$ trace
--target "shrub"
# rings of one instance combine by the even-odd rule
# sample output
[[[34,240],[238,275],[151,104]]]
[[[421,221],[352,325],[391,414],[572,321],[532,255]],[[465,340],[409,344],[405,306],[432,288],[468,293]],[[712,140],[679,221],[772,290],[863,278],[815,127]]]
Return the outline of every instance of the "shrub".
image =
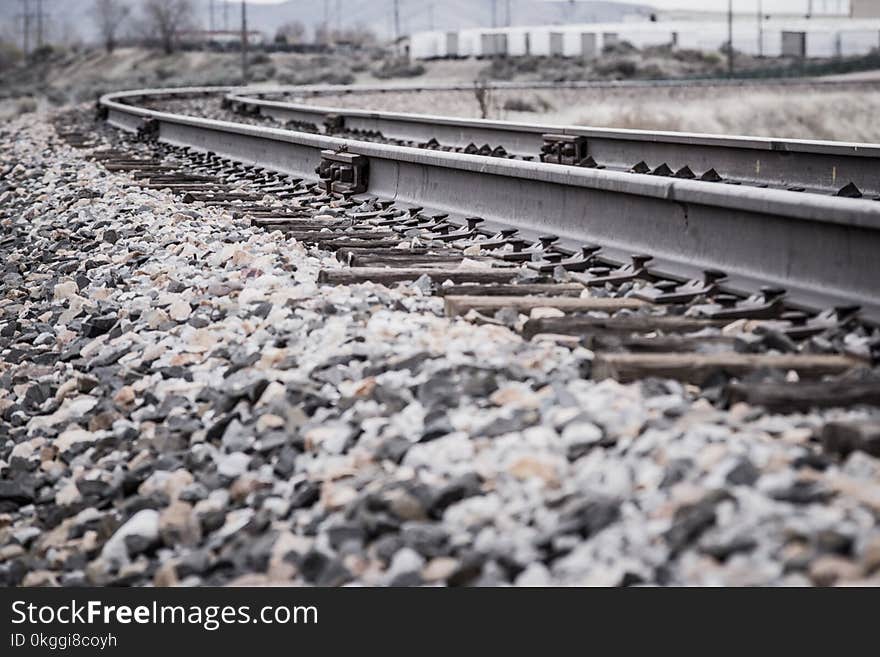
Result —
[[[312,85],[319,84],[342,85],[348,85],[353,83],[355,79],[352,74],[344,71],[312,71],[299,73],[295,71],[284,72],[277,75],[277,79],[281,84],[290,85]]]
[[[17,64],[22,58],[22,53],[13,43],[5,41],[0,41],[0,70],[5,70]]]
[[[638,49],[630,42],[623,40],[616,43],[609,44],[604,46],[602,52],[607,55],[626,55],[638,52]]]
[[[527,100],[520,98],[510,98],[505,101],[502,107],[505,111],[528,112],[536,112],[537,108]]]
[[[618,78],[630,78],[634,76],[638,69],[636,62],[630,59],[618,58],[612,58],[607,60],[601,61],[596,64],[596,72],[604,76],[608,76]]]
[[[248,59],[249,64],[254,65],[258,65],[267,64],[271,63],[271,59],[267,53],[261,52],[257,52],[249,54]]]
[[[382,62],[381,66],[371,72],[373,76],[380,79],[385,79],[407,77],[416,77],[424,74],[426,70],[422,64],[418,63],[413,63],[405,59],[387,60],[387,59]]]

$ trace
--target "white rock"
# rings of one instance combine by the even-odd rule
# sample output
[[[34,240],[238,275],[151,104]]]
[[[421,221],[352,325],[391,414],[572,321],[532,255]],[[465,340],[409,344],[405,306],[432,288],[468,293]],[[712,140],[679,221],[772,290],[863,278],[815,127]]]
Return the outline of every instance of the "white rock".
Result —
[[[83,416],[94,408],[98,402],[97,398],[85,395],[82,395],[75,398],[69,398],[64,400],[59,408],[50,415],[33,417],[28,424],[28,429],[31,430],[53,426]]]
[[[557,308],[549,307],[536,307],[531,310],[530,315],[530,319],[538,319],[549,318],[564,317],[565,313]]]
[[[603,431],[593,423],[577,421],[567,425],[562,432],[561,437],[566,446],[578,446],[591,445],[597,443],[603,439]]]
[[[53,291],[53,298],[55,301],[66,300],[71,298],[79,292],[79,287],[75,281],[65,281],[55,285]]]
[[[419,573],[425,565],[425,559],[413,549],[405,547],[397,551],[394,555],[386,573],[386,578],[389,583],[397,576],[409,573]]]
[[[192,309],[189,303],[182,298],[178,296],[171,304],[168,311],[170,317],[177,321],[184,321],[188,319],[192,313]]]
[[[147,322],[147,324],[150,328],[155,330],[170,320],[167,313],[162,309],[158,309],[153,309],[143,314],[142,319]]]
[[[353,432],[352,427],[346,423],[342,422],[332,422],[306,431],[304,435],[307,447],[311,449],[316,449],[333,454],[341,454]]]
[[[138,537],[146,544],[155,542],[159,535],[159,512],[153,509],[143,509],[134,515],[116,531],[113,535],[105,544],[102,550],[102,557],[106,560],[121,564],[129,563],[129,556],[125,541],[129,537]]]
[[[78,428],[74,428],[63,432],[54,440],[53,444],[61,453],[65,452],[75,445],[80,443],[93,442],[96,440],[96,436],[92,433],[86,430]]]
[[[244,474],[247,470],[251,459],[248,455],[241,452],[236,452],[220,457],[217,463],[218,474],[228,478],[234,478]]]
[[[526,587],[545,587],[551,585],[551,574],[544,564],[539,562],[535,562],[528,565],[517,577],[515,581],[515,586]]]

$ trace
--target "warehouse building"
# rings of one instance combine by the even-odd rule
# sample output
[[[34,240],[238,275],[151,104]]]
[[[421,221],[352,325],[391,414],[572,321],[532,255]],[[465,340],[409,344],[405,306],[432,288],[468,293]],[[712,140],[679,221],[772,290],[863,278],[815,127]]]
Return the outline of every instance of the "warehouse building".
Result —
[[[520,56],[598,57],[607,46],[625,41],[639,48],[661,45],[672,45],[679,48],[718,52],[728,41],[728,28],[725,21],[636,22],[496,28],[473,28],[447,32],[438,31],[420,32],[412,35],[409,44],[410,56],[415,59]],[[764,20],[759,30],[757,20],[737,20],[734,25],[733,44],[737,51],[753,55],[821,57],[864,55],[880,46],[880,18],[850,19],[815,19]]]

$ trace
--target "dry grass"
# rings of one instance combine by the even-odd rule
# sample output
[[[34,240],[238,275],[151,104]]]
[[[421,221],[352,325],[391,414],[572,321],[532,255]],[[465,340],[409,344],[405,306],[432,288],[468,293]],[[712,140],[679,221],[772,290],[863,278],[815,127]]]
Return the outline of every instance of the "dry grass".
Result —
[[[864,85],[854,82],[852,86],[829,89],[808,84],[768,88],[750,87],[727,89],[683,88],[580,90],[563,89],[536,92],[520,91],[493,91],[488,118],[521,122],[689,132],[866,142],[880,142],[880,86],[868,80]],[[433,93],[327,97],[314,100],[317,104],[480,118],[481,112],[472,92]]]
[[[36,111],[38,107],[38,103],[34,98],[28,97],[17,97],[19,98],[0,99],[0,121],[7,121],[26,113]]]
[[[747,93],[737,98],[725,97],[706,98],[697,103],[685,105],[666,99],[623,106],[608,102],[594,105],[588,113],[580,113],[574,123],[608,127],[727,134],[742,134],[785,138],[822,139],[861,142],[880,142],[880,91],[818,92],[805,93],[791,99],[783,90],[776,92]]]

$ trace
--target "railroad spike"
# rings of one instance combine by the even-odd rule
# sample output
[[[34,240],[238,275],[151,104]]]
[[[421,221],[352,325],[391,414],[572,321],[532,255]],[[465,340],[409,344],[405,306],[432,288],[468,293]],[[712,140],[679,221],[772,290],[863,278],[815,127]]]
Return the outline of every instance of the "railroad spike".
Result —
[[[784,288],[764,286],[759,293],[753,294],[743,301],[733,294],[717,294],[713,296],[713,303],[703,304],[693,307],[693,310],[697,315],[716,320],[757,319],[773,319],[781,317],[784,307],[783,300],[786,292]]]
[[[635,254],[631,256],[631,263],[612,269],[608,267],[590,268],[585,274],[573,273],[571,277],[589,287],[601,287],[607,284],[618,285],[639,278],[648,278],[649,275],[645,265],[654,258],[646,254]]]
[[[845,328],[856,319],[860,310],[860,306],[856,305],[838,306],[823,311],[813,317],[809,317],[806,313],[799,311],[792,311],[782,314],[781,319],[789,324],[781,329],[783,333],[794,340],[799,340],[822,334],[835,332]]]
[[[527,264],[529,268],[536,270],[542,273],[552,273],[556,267],[561,267],[567,271],[582,272],[588,268],[594,257],[601,247],[594,245],[582,245],[580,252],[574,254],[568,258],[562,258],[561,254],[547,254],[542,262],[540,261]]]
[[[694,279],[680,285],[673,281],[661,281],[652,286],[638,290],[633,293],[634,297],[655,303],[687,303],[701,296],[707,296],[717,291],[717,283],[727,277],[724,271],[714,269],[706,269],[702,279]]]
[[[512,242],[518,232],[518,229],[512,228],[504,228],[487,239],[483,240],[474,241],[474,244],[478,244],[481,249],[493,250],[494,249],[500,248]]]
[[[514,247],[514,253],[509,252],[500,256],[504,261],[527,262],[533,260],[534,256],[544,256],[547,251],[551,248],[552,244],[558,240],[558,236],[552,235],[541,235],[536,242],[531,243],[526,240],[511,240],[510,242]]]

